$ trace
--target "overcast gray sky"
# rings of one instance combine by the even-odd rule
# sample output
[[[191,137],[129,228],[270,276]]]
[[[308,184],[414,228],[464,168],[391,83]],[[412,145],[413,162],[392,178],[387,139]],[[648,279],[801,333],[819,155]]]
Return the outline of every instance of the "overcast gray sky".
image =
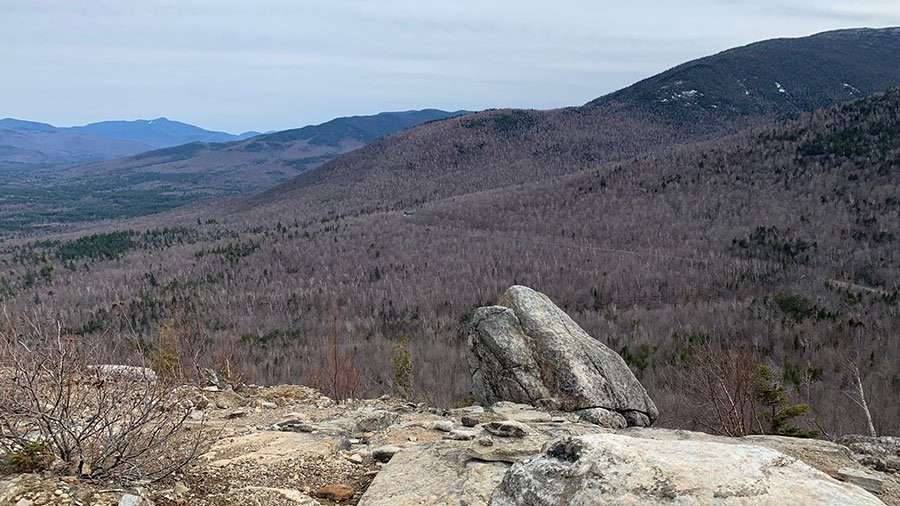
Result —
[[[552,0],[244,0],[0,0],[0,115],[70,125],[106,119],[152,118],[161,116],[228,131],[283,129],[324,121],[337,116],[430,107],[473,110],[494,107],[549,108],[582,103],[687,60],[753,41],[782,36],[799,36],[836,28],[900,26],[900,0],[683,0]]]

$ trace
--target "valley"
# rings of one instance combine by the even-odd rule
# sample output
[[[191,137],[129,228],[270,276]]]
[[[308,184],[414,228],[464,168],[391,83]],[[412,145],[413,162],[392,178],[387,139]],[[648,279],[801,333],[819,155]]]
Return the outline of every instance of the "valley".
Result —
[[[323,124],[267,134],[250,133],[250,139],[225,141],[226,135],[176,125],[176,132],[164,130],[150,137],[144,121],[136,131],[123,133],[123,122],[98,123],[88,131],[112,130],[110,142],[137,142],[121,138],[125,135],[166,146],[175,138],[220,139],[216,142],[198,141],[143,152],[125,158],[89,163],[43,163],[0,162],[0,235],[62,230],[74,223],[85,223],[155,214],[182,206],[200,204],[214,197],[223,198],[266,189],[325,163],[342,154],[359,148],[380,137],[421,123],[464,114],[462,110],[452,113],[435,110],[423,110],[336,119]],[[179,138],[174,135],[186,129]]]
[[[546,112],[494,111],[433,123],[385,138],[260,195],[97,228],[65,239],[7,243],[2,282],[12,308],[49,310],[76,334],[127,334],[150,346],[162,346],[163,329],[205,348],[205,362],[229,362],[257,382],[316,384],[335,361],[360,371],[362,392],[372,396],[395,389],[391,362],[398,346],[411,350],[415,394],[441,406],[461,401],[469,390],[457,328],[461,318],[511,284],[538,286],[551,294],[593,335],[624,356],[661,406],[663,426],[690,426],[691,417],[675,380],[691,342],[713,338],[791,371],[792,388],[812,406],[815,422],[837,433],[860,430],[861,418],[844,416],[836,406],[849,407],[842,391],[848,357],[858,362],[874,398],[889,399],[896,383],[897,324],[898,150],[897,122],[900,94],[892,92],[783,120],[756,118],[744,133],[733,125],[718,137],[703,133],[688,134],[672,123],[609,122],[610,116],[567,110]],[[877,424],[893,428],[897,406],[887,402],[876,407]],[[564,137],[579,151],[559,153]],[[563,121],[576,116],[594,127]]]

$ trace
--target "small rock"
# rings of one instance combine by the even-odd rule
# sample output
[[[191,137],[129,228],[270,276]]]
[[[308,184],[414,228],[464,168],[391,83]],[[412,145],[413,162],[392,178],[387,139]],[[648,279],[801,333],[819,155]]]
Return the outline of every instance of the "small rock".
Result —
[[[520,422],[509,420],[506,421],[492,422],[483,425],[484,429],[491,434],[501,437],[515,437],[520,438],[526,436],[529,431],[527,425]]]
[[[626,411],[622,414],[628,426],[648,427],[652,425],[650,418],[646,414],[636,411]]]
[[[468,427],[470,428],[475,427],[481,423],[480,419],[473,416],[466,415],[461,418],[461,422],[464,427]]]
[[[278,407],[279,406],[275,403],[270,401],[263,400],[259,400],[258,402],[257,400],[257,406],[264,409],[277,409]]]
[[[313,495],[318,498],[324,499],[336,502],[341,502],[346,501],[352,498],[354,494],[353,488],[345,484],[331,484],[318,488]]]
[[[453,429],[453,422],[446,420],[440,420],[431,424],[431,428],[438,431],[450,433]]]
[[[356,428],[358,432],[374,432],[382,430],[394,424],[399,416],[395,413],[383,410],[361,410],[360,416],[356,420]]]
[[[179,495],[183,495],[187,494],[190,490],[185,484],[179,481],[175,483],[173,490],[175,494]]]
[[[118,506],[153,506],[152,501],[137,495],[129,494],[124,494],[118,502]]]
[[[475,405],[454,409],[453,412],[459,415],[466,416],[472,416],[483,415],[485,412],[484,406],[476,405]]]
[[[207,387],[203,387],[202,390],[208,392],[218,392],[221,390],[216,386],[205,386]]]
[[[485,436],[478,439],[478,444],[485,447],[489,447],[493,446],[493,439],[488,436]]]
[[[274,428],[279,431],[286,432],[311,433],[315,431],[315,427],[309,425],[302,420],[296,419],[288,419],[275,424]]]
[[[615,429],[622,429],[627,428],[628,424],[624,416],[617,412],[601,408],[592,408],[583,410],[577,412],[578,416],[585,421],[603,427]]]
[[[222,385],[217,373],[213,370],[209,368],[204,368],[201,372],[201,376],[207,386],[203,389],[214,388],[218,391],[219,386]]]
[[[385,463],[391,460],[392,457],[397,453],[403,449],[396,446],[383,446],[373,450],[372,455],[373,459],[379,462]]]
[[[24,498],[19,500],[19,501],[15,503],[15,506],[33,506],[34,503],[30,500]]]
[[[234,409],[226,414],[225,417],[227,419],[235,419],[245,417],[250,412],[245,409]]]
[[[875,474],[853,468],[845,467],[838,470],[837,475],[838,479],[850,483],[854,484],[866,490],[875,494],[880,494],[882,490],[883,479]]]
[[[472,431],[456,430],[452,430],[444,436],[444,439],[462,441],[467,441],[475,439],[475,435]]]
[[[347,456],[347,460],[356,464],[362,464],[364,461],[363,457],[359,454],[351,454]]]
[[[524,422],[546,423],[552,421],[552,416],[547,412],[536,409],[531,405],[515,403],[506,401],[496,402],[491,408],[491,411],[501,416],[506,419]]]

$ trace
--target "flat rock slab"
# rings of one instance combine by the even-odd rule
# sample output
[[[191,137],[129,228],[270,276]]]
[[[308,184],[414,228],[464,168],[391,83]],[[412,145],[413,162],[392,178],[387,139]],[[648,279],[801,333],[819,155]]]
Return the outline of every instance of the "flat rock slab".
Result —
[[[378,474],[359,502],[363,506],[464,506],[484,506],[488,504],[491,495],[511,464],[538,455],[547,442],[559,437],[593,433],[604,429],[594,425],[584,424],[537,424],[528,426],[519,422],[509,422],[528,431],[523,437],[503,437],[493,436],[484,431],[478,440],[467,441],[441,440],[406,448],[394,455]],[[489,445],[483,444],[481,440],[490,441]]]
[[[248,486],[232,489],[226,494],[218,494],[209,498],[217,505],[224,506],[279,505],[290,506],[321,506],[320,502],[297,490],[277,487]]]
[[[700,441],[643,439],[614,434],[594,434],[553,441],[543,455],[513,465],[493,495],[491,506],[551,506],[575,504],[582,506],[617,504],[691,504],[695,505],[732,504],[774,505],[799,504],[882,505],[881,500],[857,486],[840,482],[800,461],[768,448],[756,446]]]
[[[872,493],[878,494],[882,493],[883,479],[877,475],[860,469],[847,467],[849,468],[841,468],[837,473],[838,478],[842,480],[859,486]]]
[[[320,455],[325,456],[335,454],[344,444],[342,439],[324,435],[288,432],[265,431],[267,432],[257,432],[225,439],[216,443],[210,452],[204,455],[207,465],[214,467],[220,467],[248,460],[252,460],[261,465],[269,465],[294,458],[300,455]]]
[[[442,441],[398,452],[379,473],[359,502],[360,506],[414,506],[432,505],[463,506],[486,505],[494,489],[503,477],[509,466],[501,462],[488,462],[468,459],[465,454],[465,444],[452,441]]]
[[[522,422],[537,423],[544,423],[551,422],[553,418],[551,414],[545,411],[539,410],[530,405],[501,401],[491,406],[490,411],[505,419]]]

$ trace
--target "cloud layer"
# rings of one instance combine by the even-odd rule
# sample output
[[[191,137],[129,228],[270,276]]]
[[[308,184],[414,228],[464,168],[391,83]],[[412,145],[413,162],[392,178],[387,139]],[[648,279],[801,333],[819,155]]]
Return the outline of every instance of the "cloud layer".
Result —
[[[681,62],[734,46],[777,36],[798,36],[843,27],[900,25],[900,4],[894,0],[828,1],[794,1],[704,0],[685,2],[638,0],[623,3],[591,0],[456,0],[452,1],[374,0],[152,0],[71,2],[67,0],[0,0],[0,32],[5,40],[0,49],[5,76],[0,82],[5,108],[0,114],[67,125],[103,119],[169,116],[209,127],[233,131],[289,128],[349,114],[427,107],[479,109],[489,107],[555,107],[582,103]]]

